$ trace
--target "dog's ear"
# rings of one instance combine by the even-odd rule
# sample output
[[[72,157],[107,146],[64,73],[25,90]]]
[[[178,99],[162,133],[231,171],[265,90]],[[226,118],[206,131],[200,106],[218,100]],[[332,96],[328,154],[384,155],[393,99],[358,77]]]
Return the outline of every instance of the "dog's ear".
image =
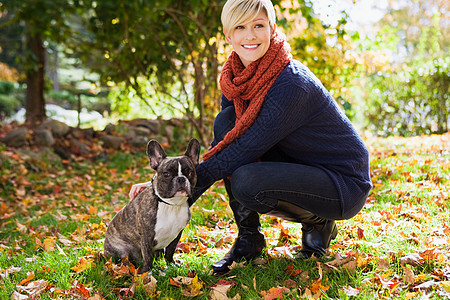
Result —
[[[200,144],[198,140],[196,139],[192,139],[189,143],[186,150],[185,155],[186,156],[190,158],[193,162],[196,167],[199,163],[200,148]]]
[[[159,143],[155,140],[152,140],[148,142],[147,147],[147,153],[149,160],[150,166],[155,170],[157,169],[163,159],[167,157],[167,155]]]

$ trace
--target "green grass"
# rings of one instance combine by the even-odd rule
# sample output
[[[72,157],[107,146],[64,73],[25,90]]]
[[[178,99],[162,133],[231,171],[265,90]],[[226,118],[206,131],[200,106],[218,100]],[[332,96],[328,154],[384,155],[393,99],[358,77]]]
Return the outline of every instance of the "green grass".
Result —
[[[222,183],[218,183],[201,198],[192,209],[192,218],[182,237],[176,265],[168,264],[162,260],[156,260],[151,274],[157,281],[155,293],[165,299],[188,299],[193,297],[183,296],[183,288],[172,284],[177,276],[196,277],[202,282],[200,292],[196,299],[209,299],[214,286],[220,279],[232,284],[227,294],[229,298],[262,299],[272,291],[287,299],[308,298],[308,292],[322,299],[419,299],[426,297],[437,299],[448,298],[449,292],[444,289],[444,284],[450,280],[449,246],[450,226],[449,199],[450,159],[449,148],[450,138],[449,134],[441,136],[406,138],[371,139],[366,141],[371,153],[371,165],[374,187],[363,210],[352,219],[338,222],[339,234],[330,247],[330,256],[319,259],[297,260],[293,258],[301,245],[301,225],[261,216],[262,226],[269,246],[262,260],[236,265],[229,273],[219,276],[211,274],[210,264],[221,258],[231,247],[237,231]],[[39,299],[81,299],[97,296],[101,299],[148,299],[144,284],[131,274],[120,276],[101,255],[106,225],[114,215],[114,210],[123,207],[128,201],[128,190],[133,183],[147,181],[153,176],[145,153],[135,154],[123,152],[109,153],[107,159],[94,163],[88,160],[75,159],[68,162],[22,158],[0,145],[0,299],[10,299],[14,291],[26,295],[19,287],[42,279],[47,281],[46,289],[39,294]],[[331,267],[328,263],[338,257],[353,259],[353,265]],[[403,263],[407,255],[417,255],[421,263]],[[405,279],[410,271],[414,274],[414,279]],[[113,266],[121,267],[119,261]]]

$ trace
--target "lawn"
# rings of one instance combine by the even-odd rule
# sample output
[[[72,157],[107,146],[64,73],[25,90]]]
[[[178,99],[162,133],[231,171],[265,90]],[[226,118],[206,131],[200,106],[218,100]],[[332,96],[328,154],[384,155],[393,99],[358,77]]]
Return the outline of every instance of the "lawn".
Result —
[[[117,152],[109,151],[106,157],[95,160],[79,157],[67,160],[55,159],[51,153],[45,153],[36,158],[35,150],[18,152],[0,145],[0,299],[146,299],[151,296],[166,299],[391,299],[450,299],[450,195],[450,134],[406,138],[371,138],[366,141],[371,153],[371,165],[374,187],[363,210],[352,219],[337,222],[340,231],[337,239],[332,242],[329,256],[319,259],[295,260],[295,254],[301,246],[300,225],[267,216],[260,217],[268,245],[265,255],[251,262],[235,264],[230,272],[221,276],[213,275],[209,266],[229,250],[237,232],[222,183],[218,183],[203,195],[192,209],[192,218],[183,235],[176,254],[177,265],[168,265],[162,260],[156,260],[152,272],[138,275],[137,268],[125,260],[115,263],[102,258],[103,240],[107,225],[117,211],[127,203],[129,187],[136,182],[148,181],[153,175],[144,152],[134,153],[128,150]]]

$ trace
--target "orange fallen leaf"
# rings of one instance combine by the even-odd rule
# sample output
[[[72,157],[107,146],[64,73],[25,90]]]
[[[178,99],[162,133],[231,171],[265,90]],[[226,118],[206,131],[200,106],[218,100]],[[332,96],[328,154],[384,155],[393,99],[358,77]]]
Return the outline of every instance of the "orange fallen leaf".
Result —
[[[93,257],[89,257],[89,258],[82,257],[77,265],[71,268],[73,270],[77,272],[78,273],[80,273],[87,269],[88,269],[95,265]]]
[[[294,269],[294,265],[292,264],[288,266],[285,270],[285,272],[291,276],[295,276],[301,273],[303,271],[299,269]]]
[[[266,291],[261,291],[260,293],[264,298],[264,300],[283,299],[283,294],[290,292],[288,291],[290,290],[284,287],[272,287],[272,288]]]
[[[19,285],[23,285],[28,282],[34,279],[35,277],[35,275],[33,271],[29,271],[31,272],[27,272],[27,277],[20,282]]]

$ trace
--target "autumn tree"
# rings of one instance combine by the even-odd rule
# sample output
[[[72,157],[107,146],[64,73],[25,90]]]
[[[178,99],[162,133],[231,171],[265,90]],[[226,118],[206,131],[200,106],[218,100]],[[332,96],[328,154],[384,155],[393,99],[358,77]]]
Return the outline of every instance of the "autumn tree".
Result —
[[[450,59],[448,55],[450,40],[447,17],[445,13],[448,6],[448,1],[442,0],[414,0],[402,1],[392,0],[382,20],[377,23],[377,34],[375,39],[369,43],[366,49],[366,53],[373,53],[371,61],[366,66],[366,75],[369,80],[366,89],[367,119],[373,131],[383,135],[393,134],[408,135],[443,133],[449,131],[450,103],[450,86],[449,73]],[[374,68],[373,60],[383,60],[380,68]]]
[[[203,135],[208,131],[204,122],[217,108],[216,104],[220,95],[217,84],[219,68],[218,49],[222,42],[219,30],[220,24],[220,14],[224,1],[128,1],[124,2],[84,0],[86,14],[80,22],[87,31],[79,31],[72,43],[85,63],[93,70],[101,74],[103,82],[115,85],[123,83],[125,94],[133,93],[146,103],[150,109],[162,103],[182,112],[196,130],[205,145],[210,138]],[[122,101],[127,101],[127,97],[123,97]],[[153,112],[158,118],[158,112]]]
[[[46,51],[44,43],[49,40],[60,42],[64,41],[70,34],[70,28],[67,17],[70,14],[74,12],[74,6],[77,1],[59,0],[58,1],[50,0],[21,1],[13,0],[1,0],[0,5],[0,9],[4,15],[8,16],[9,20],[6,24],[23,25],[24,29],[25,43],[25,55],[20,58],[23,71],[26,76],[26,83],[27,87],[25,105],[27,122],[32,123],[41,122],[45,117],[45,101],[44,97],[45,77],[45,65]]]

